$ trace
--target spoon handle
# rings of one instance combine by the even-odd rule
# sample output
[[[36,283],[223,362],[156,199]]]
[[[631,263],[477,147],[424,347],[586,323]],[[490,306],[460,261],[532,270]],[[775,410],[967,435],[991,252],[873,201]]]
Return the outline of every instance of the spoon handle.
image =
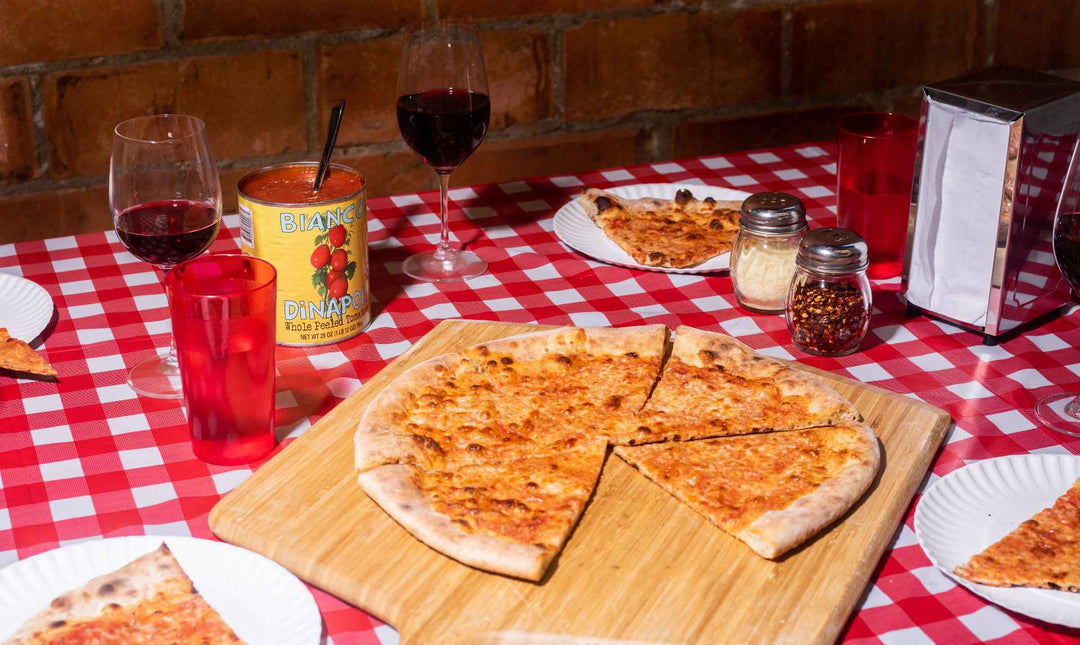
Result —
[[[324,181],[329,169],[329,165],[340,127],[343,115],[345,102],[343,99],[337,101],[332,107],[326,141],[313,186],[313,193],[317,193]]]

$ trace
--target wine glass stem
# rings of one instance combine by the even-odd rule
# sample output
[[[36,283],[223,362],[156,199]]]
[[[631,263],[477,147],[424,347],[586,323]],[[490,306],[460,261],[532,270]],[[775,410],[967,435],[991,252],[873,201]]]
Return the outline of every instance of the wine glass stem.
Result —
[[[455,250],[451,246],[449,239],[448,206],[448,191],[450,172],[445,172],[437,171],[440,184],[440,209],[441,231],[440,241],[436,249],[433,254],[434,258],[441,261],[452,259],[455,254]]]

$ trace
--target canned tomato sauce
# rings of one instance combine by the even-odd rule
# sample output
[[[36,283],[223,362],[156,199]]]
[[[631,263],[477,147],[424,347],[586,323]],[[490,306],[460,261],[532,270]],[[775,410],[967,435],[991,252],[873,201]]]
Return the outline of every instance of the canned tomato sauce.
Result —
[[[333,164],[319,192],[313,195],[312,187],[317,168],[313,161],[266,167],[249,173],[237,182],[241,228],[241,248],[243,252],[269,261],[278,271],[277,342],[282,345],[301,346],[333,343],[361,333],[370,322],[370,305],[367,248],[366,183],[362,175],[347,166]]]

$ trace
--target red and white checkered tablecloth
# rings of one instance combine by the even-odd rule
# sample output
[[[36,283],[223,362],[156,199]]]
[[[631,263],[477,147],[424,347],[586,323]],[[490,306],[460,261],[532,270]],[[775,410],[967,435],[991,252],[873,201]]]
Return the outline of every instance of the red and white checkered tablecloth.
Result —
[[[617,326],[649,323],[686,324],[727,333],[770,355],[799,360],[946,408],[957,422],[926,483],[973,461],[1013,453],[1080,453],[1080,441],[1040,428],[1032,409],[1039,396],[1080,386],[1080,313],[1073,312],[996,347],[983,347],[978,336],[925,318],[906,319],[895,281],[876,285],[873,325],[860,353],[837,359],[810,358],[793,349],[782,316],[751,315],[737,307],[727,275],[675,275],[608,266],[564,248],[552,233],[552,214],[581,187],[656,182],[704,183],[752,191],[781,189],[803,198],[816,225],[834,223],[835,159],[830,145],[805,145],[452,190],[452,233],[489,261],[489,273],[463,284],[434,285],[411,282],[400,273],[401,259],[438,241],[437,193],[410,194],[370,200],[371,282],[377,316],[366,333],[340,344],[309,349],[278,348],[278,434],[289,442],[443,319],[454,318],[530,323]],[[206,516],[216,501],[250,475],[251,468],[209,466],[194,458],[180,402],[138,398],[125,383],[128,367],[170,343],[166,301],[155,271],[126,252],[110,232],[0,246],[0,271],[24,275],[49,290],[59,316],[42,349],[62,377],[57,384],[0,377],[0,566],[58,546],[92,538],[139,534],[211,536]],[[1079,632],[1034,621],[984,602],[939,573],[916,543],[911,509],[844,634],[846,641],[898,643],[991,641],[1015,643],[1080,642]],[[331,643],[394,643],[394,629],[325,593],[314,590]],[[213,250],[236,250],[237,220],[230,215]]]

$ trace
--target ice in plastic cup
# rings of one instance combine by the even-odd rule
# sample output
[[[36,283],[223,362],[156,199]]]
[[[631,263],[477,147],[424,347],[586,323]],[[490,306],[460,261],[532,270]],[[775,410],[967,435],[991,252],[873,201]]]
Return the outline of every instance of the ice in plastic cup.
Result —
[[[165,279],[169,299],[182,383],[194,453],[199,459],[210,463],[227,465],[248,463],[264,456],[274,448],[276,270],[270,263],[254,257],[224,254],[203,256],[181,264],[169,271]]]
[[[901,273],[909,214],[919,121],[900,114],[869,112],[848,115],[839,120],[838,183],[837,221],[839,227],[852,230],[865,239],[869,250],[868,277],[875,279],[894,277]]]

